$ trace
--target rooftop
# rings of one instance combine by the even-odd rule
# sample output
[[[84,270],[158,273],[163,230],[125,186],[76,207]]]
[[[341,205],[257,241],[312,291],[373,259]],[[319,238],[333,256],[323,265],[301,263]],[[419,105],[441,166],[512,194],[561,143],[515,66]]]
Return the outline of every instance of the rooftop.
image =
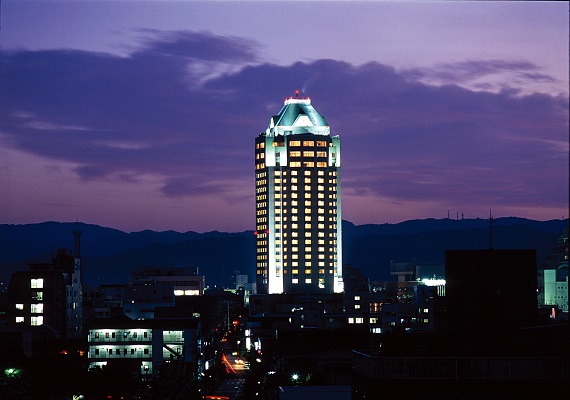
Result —
[[[310,98],[301,99],[292,97],[284,101],[284,105],[277,115],[271,117],[268,127],[265,133],[268,136],[312,133],[313,134],[330,135],[330,127],[326,121],[316,110],[312,105]]]

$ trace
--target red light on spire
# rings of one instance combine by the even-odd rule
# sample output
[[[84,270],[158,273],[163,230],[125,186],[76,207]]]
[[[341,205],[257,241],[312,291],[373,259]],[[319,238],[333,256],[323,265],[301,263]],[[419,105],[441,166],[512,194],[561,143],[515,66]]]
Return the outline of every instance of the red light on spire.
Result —
[[[299,89],[295,90],[296,99],[299,99],[299,90],[297,90]]]

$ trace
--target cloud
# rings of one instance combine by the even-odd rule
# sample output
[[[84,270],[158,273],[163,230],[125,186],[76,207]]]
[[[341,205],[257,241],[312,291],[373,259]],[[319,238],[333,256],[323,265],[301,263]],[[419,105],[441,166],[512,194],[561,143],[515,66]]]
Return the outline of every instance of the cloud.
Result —
[[[294,94],[294,89],[302,89],[331,126],[333,134],[341,134],[343,150],[343,188],[349,196],[369,196],[395,203],[426,201],[444,204],[480,203],[483,208],[495,202],[525,206],[539,205],[564,207],[567,197],[568,174],[567,167],[568,98],[557,96],[522,93],[516,85],[495,92],[496,83],[473,90],[459,85],[497,74],[514,73],[522,86],[525,80],[551,80],[535,65],[526,61],[476,60],[403,71],[376,62],[358,66],[335,60],[320,60],[283,66],[257,62],[256,43],[238,38],[226,38],[205,33],[145,31],[141,46],[128,57],[69,50],[4,52],[0,73],[0,135],[7,146],[45,158],[76,165],[74,171],[83,181],[136,182],[139,176],[159,176],[161,196],[172,197],[211,196],[228,200],[235,196],[246,199],[248,189],[253,202],[253,140],[265,128],[270,116],[280,111],[283,98]],[[436,85],[428,81],[437,79],[446,85]]]
[[[412,68],[401,71],[408,79],[433,85],[460,85],[472,89],[480,89],[488,91],[514,90],[521,91],[512,87],[523,87],[535,83],[557,83],[557,79],[550,75],[541,73],[541,67],[528,61],[522,60],[496,60],[469,60],[451,63],[440,63],[430,67]]]
[[[145,57],[151,55],[156,55],[178,57],[190,59],[220,62],[251,62],[257,60],[258,45],[255,41],[233,36],[220,36],[207,32],[173,31],[168,32],[149,29],[139,30],[143,34],[139,39],[141,43],[142,47],[140,51],[135,53]]]

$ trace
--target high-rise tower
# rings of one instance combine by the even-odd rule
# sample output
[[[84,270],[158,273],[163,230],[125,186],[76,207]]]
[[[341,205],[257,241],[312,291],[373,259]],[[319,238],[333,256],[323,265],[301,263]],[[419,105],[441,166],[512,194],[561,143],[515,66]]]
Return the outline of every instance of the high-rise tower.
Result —
[[[267,129],[255,139],[256,203],[256,246],[257,252],[256,273],[258,293],[330,293],[343,291],[342,268],[341,202],[340,179],[340,137],[330,135],[330,128],[325,120],[311,104],[310,99],[289,98],[279,112],[271,118]]]

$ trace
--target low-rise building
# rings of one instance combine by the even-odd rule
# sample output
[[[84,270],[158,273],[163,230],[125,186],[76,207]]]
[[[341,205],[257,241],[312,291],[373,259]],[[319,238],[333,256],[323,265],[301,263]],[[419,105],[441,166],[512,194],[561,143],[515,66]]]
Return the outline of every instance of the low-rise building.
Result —
[[[156,373],[162,364],[175,361],[186,363],[189,367],[192,377],[196,378],[203,371],[201,329],[199,319],[168,319],[134,320],[124,317],[123,318],[97,319],[91,320],[86,328],[87,336],[89,368],[103,367],[111,363],[120,363],[126,360],[130,362],[136,360],[139,364],[141,377],[150,376]]]

